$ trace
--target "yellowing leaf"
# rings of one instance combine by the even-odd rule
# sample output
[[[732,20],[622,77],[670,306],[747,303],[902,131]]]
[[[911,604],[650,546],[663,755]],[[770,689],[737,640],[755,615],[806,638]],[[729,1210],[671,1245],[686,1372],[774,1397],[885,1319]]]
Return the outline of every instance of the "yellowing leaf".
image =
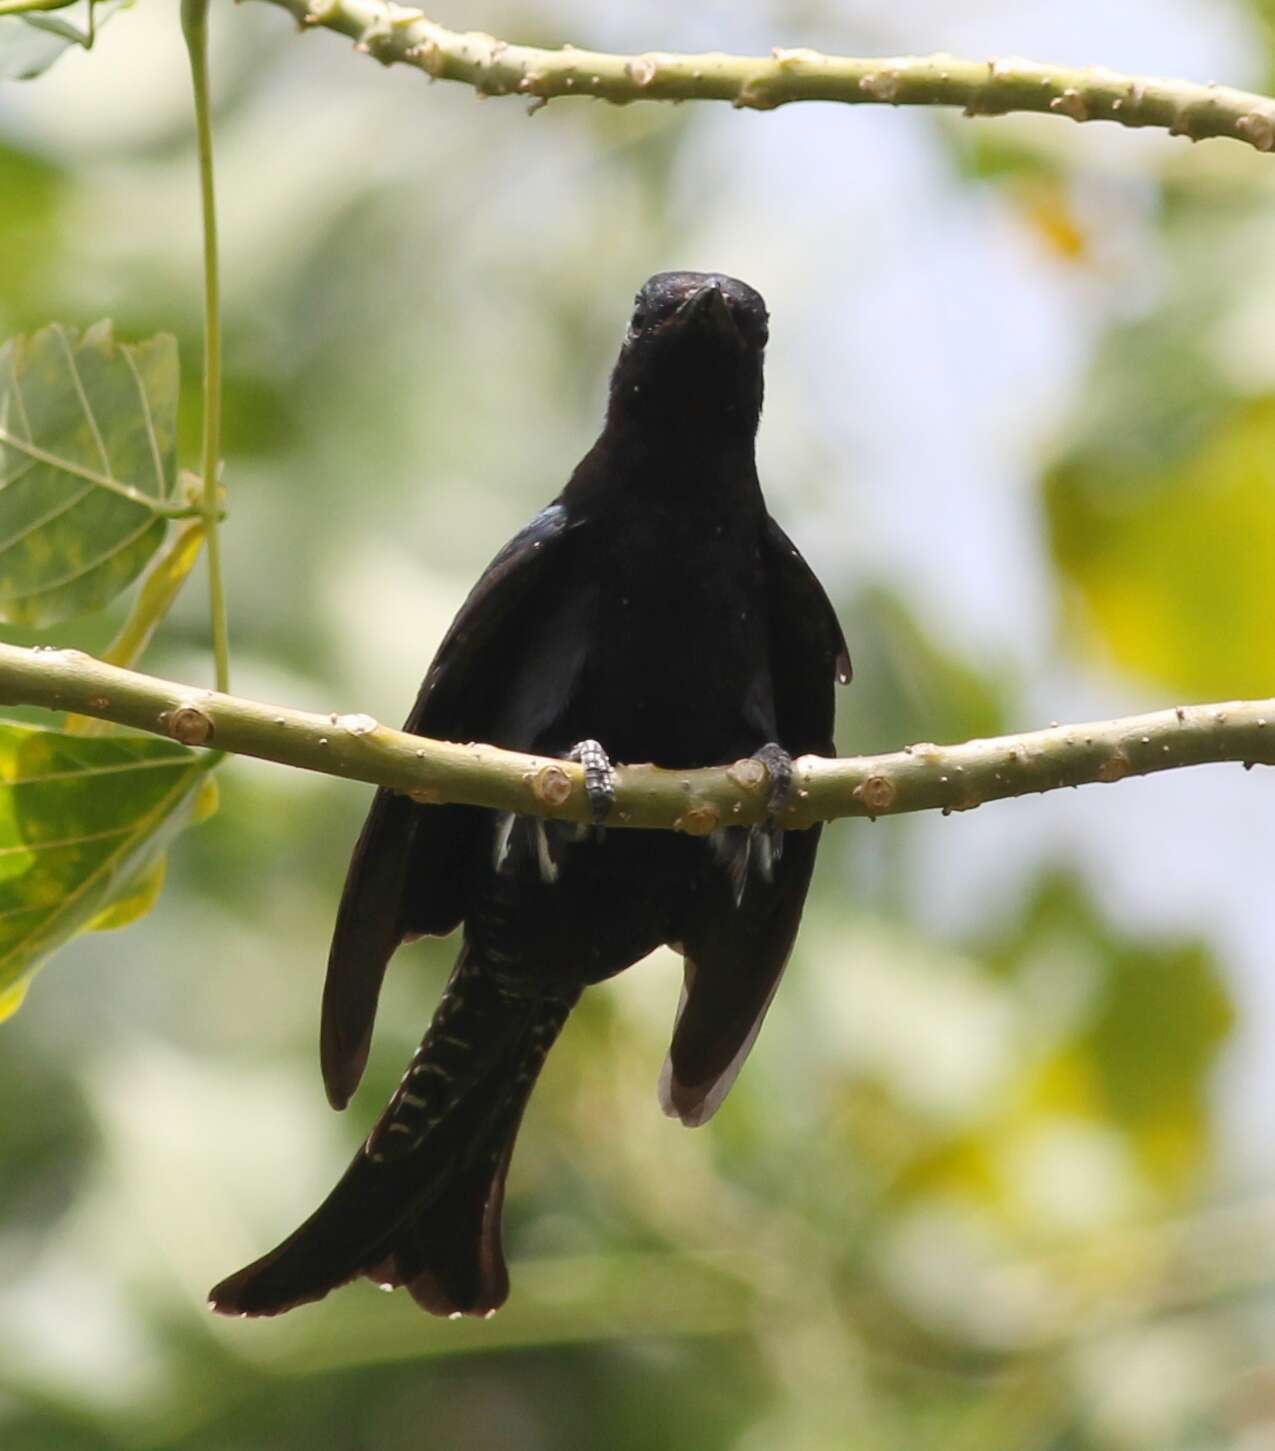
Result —
[[[151,908],[162,884],[164,851],[183,826],[208,815],[216,795],[200,757],[175,743],[144,737],[82,737],[0,722],[0,1015],[17,1007],[30,976],[50,953],[86,927],[121,927]]]
[[[28,985],[24,980],[4,992],[0,993],[0,1024],[18,1010],[25,998]]]
[[[144,869],[114,901],[88,923],[87,931],[119,930],[130,925],[148,913],[158,900],[166,877],[166,856],[160,856]]]

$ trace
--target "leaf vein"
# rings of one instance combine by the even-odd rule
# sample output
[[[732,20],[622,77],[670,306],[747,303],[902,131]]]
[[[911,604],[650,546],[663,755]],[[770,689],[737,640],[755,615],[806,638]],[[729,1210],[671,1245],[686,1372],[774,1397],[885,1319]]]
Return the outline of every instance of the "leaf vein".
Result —
[[[30,420],[17,368],[16,355],[16,346],[11,348],[9,354],[10,372],[12,381],[13,395],[21,421],[29,442],[32,431]]]
[[[35,531],[67,512],[87,496],[93,486],[86,483],[78,493],[61,502],[0,544],[0,555],[2,555]]]
[[[125,826],[46,842],[24,843],[12,846],[0,847],[0,858],[70,848],[101,840],[109,839],[130,832],[134,829],[132,825]]]
[[[192,764],[186,756],[174,756],[168,759],[117,763],[52,772],[36,775],[7,778],[0,777],[0,789],[72,779],[77,780],[103,775],[145,770],[182,768]]]
[[[142,525],[101,553],[69,573],[33,589],[23,590],[6,595],[0,594],[0,598],[30,600],[73,583],[89,574],[126,549],[152,527],[154,518],[144,520]]]
[[[0,492],[19,480],[36,467],[36,460],[27,456],[21,463],[17,471],[10,475],[0,479]]]
[[[38,903],[28,906],[0,911],[0,920],[3,920],[44,910],[48,910],[49,904]],[[0,989],[1,993],[8,989]]]
[[[168,512],[159,501],[142,491],[81,465],[48,452],[30,440],[22,438],[0,425],[0,441],[24,453],[37,462],[43,463],[62,472],[84,479],[98,486],[118,494],[131,502],[158,514]]]
[[[64,353],[67,366],[83,413],[88,424],[101,459],[102,465],[105,475],[114,481],[110,458],[107,452],[104,440],[91,407],[74,354],[64,331],[61,327],[55,327],[54,332]]]
[[[133,355],[133,348],[121,344],[121,352],[133,378],[136,386],[143,416],[146,436],[149,444],[156,477],[156,498],[166,498],[168,493],[157,435],[154,426],[149,397]]]

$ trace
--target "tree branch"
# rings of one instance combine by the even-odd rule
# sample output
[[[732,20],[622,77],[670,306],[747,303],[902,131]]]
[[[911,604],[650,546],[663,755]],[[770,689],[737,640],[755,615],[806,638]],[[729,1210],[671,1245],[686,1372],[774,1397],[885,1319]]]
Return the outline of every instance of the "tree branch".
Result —
[[[429,740],[381,726],[366,715],[317,715],[191,688],[103,663],[76,650],[32,649],[0,644],[0,703],[72,711],[178,740],[397,789],[425,803],[458,802],[583,822],[591,820],[580,768],[572,763],[484,746]],[[885,755],[834,760],[808,756],[797,762],[797,794],[786,823],[797,828],[822,820],[929,810],[960,811],[1000,799],[1207,763],[1275,764],[1275,700],[1184,707],[1106,722],[1061,727],[950,746],[919,744]],[[767,776],[757,762],[745,761],[729,766],[677,772],[638,764],[617,770],[617,801],[609,826],[674,828],[700,836],[721,825],[751,825],[763,816]]]
[[[960,106],[969,116],[1037,112],[1065,115],[1076,121],[1107,120],[1131,127],[1157,127],[1195,141],[1223,137],[1244,141],[1261,151],[1275,150],[1275,100],[1233,88],[1165,78],[1129,76],[1097,66],[1079,69],[1011,58],[976,61],[940,54],[922,57],[854,58],[824,55],[809,49],[774,50],[769,58],[715,53],[682,55],[653,52],[630,56],[582,50],[569,46],[556,50],[508,44],[484,33],[450,31],[414,10],[381,0],[266,0],[289,11],[302,28],[323,27],[353,38],[357,48],[386,64],[408,63],[436,78],[468,83],[482,96],[518,94],[540,104],[562,96],[592,96],[620,104],[638,100],[725,100],[737,107],[765,110],[792,102],[816,100],[860,104]]]

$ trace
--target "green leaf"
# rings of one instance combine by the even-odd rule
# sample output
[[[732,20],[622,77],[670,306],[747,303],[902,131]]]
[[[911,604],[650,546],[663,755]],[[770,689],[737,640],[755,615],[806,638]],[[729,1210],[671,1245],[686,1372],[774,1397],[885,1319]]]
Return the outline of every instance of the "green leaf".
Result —
[[[132,736],[85,738],[0,721],[0,871],[0,1020],[19,1006],[29,978],[51,952],[85,928],[123,926],[150,909],[162,883],[163,854],[178,831],[215,809],[215,787],[200,757],[173,742]]]
[[[76,331],[55,324],[31,336],[14,338],[0,347],[0,620],[41,628],[102,607],[131,583],[162,543],[176,488],[175,428],[179,386],[176,339],[164,333],[137,345],[116,344],[109,322],[101,322],[80,337]]]

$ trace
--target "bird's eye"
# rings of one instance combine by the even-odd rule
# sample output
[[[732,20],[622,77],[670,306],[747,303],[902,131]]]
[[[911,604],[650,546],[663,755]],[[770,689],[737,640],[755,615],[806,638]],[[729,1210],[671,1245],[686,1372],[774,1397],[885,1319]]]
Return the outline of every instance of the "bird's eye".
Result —
[[[638,309],[632,316],[631,327],[634,332],[639,332],[645,327],[647,320],[647,314],[642,309]]]

